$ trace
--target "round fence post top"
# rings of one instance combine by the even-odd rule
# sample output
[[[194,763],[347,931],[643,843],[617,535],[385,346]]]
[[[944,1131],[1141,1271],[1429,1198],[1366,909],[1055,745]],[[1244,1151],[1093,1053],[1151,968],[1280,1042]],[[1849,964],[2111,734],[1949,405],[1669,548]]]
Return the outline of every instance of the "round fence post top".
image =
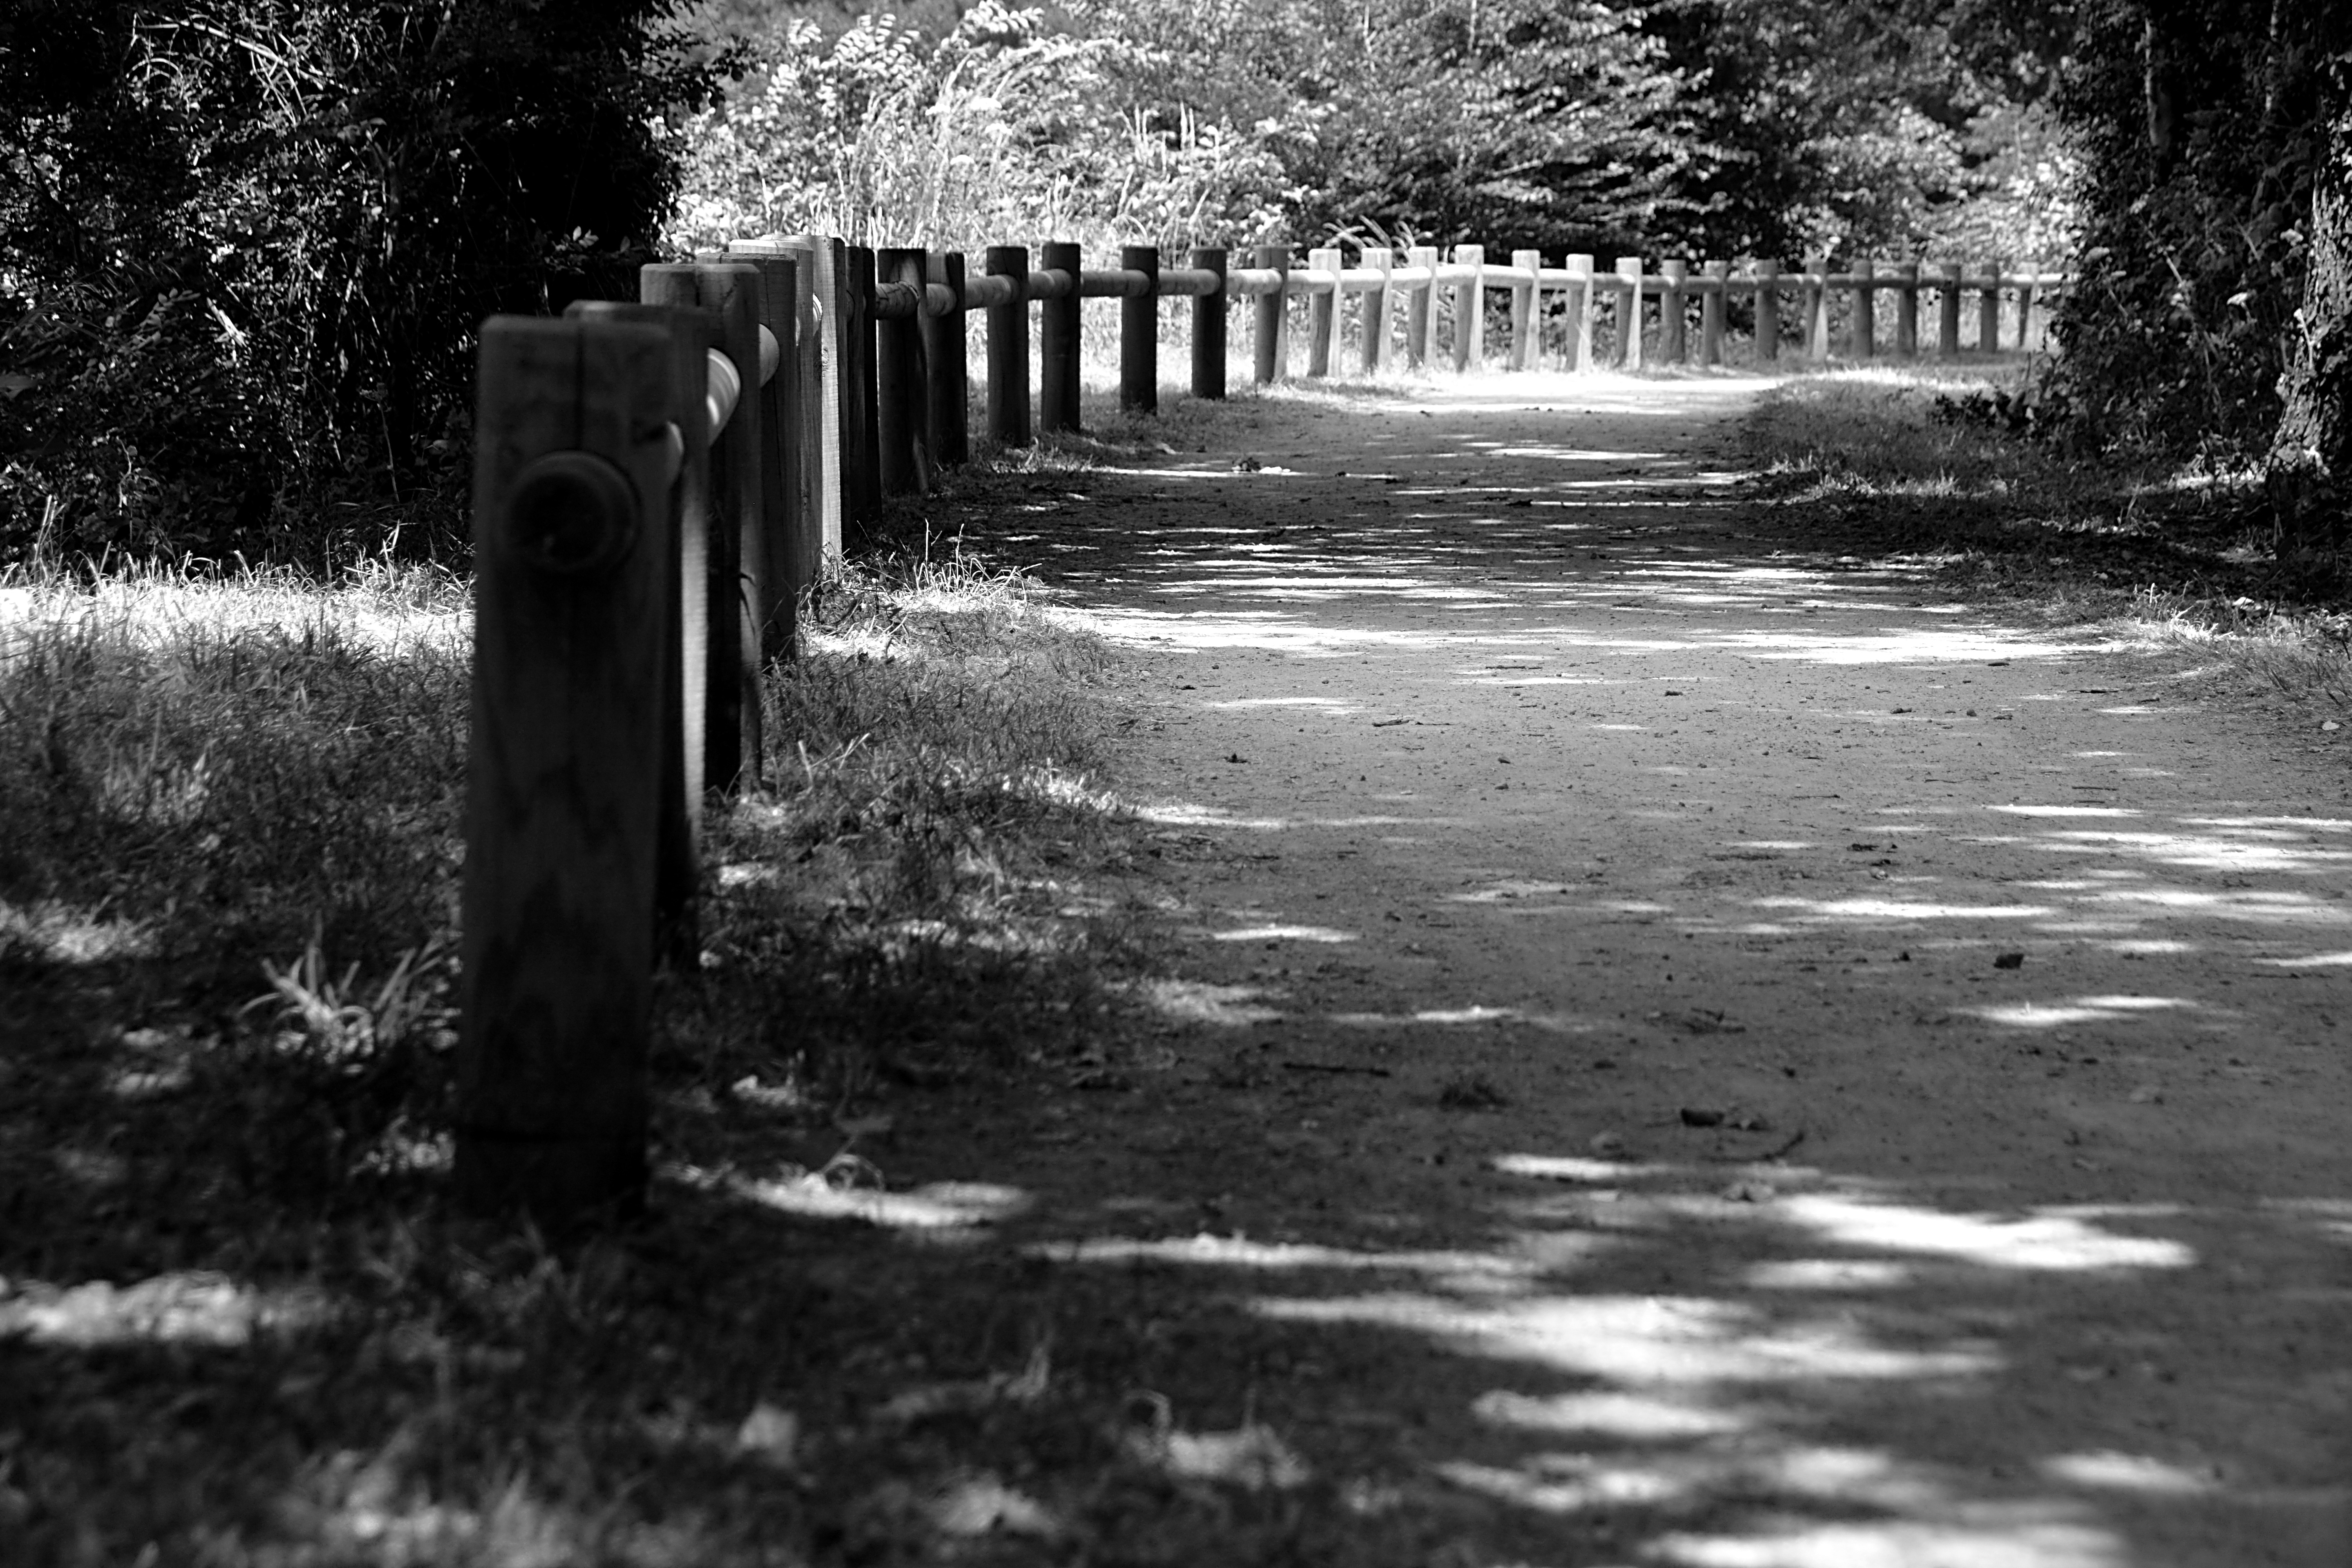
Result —
[[[507,497],[504,539],[509,548],[525,563],[552,574],[579,575],[608,569],[625,557],[635,543],[638,530],[639,498],[630,478],[607,459],[585,451],[548,452],[528,463],[517,477]]]

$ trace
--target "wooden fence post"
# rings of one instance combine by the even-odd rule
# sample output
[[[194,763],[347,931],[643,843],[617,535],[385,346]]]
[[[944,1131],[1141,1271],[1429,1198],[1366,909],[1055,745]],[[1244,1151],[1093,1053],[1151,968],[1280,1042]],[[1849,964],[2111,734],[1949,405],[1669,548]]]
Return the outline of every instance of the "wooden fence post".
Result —
[[[1960,353],[1961,294],[1962,266],[1957,261],[1941,265],[1937,276],[1938,298],[1938,354],[1944,358],[1953,358]]]
[[[2040,262],[2029,259],[2025,264],[2025,272],[2017,279],[2017,348],[2021,353],[2029,352],[2032,342],[2031,331],[2034,301],[2034,279],[2040,269]]]
[[[877,281],[877,254],[871,247],[846,247],[842,307],[845,319],[846,342],[844,359],[846,380],[843,423],[845,519],[862,523],[877,516],[880,501],[877,357],[877,325],[872,314]]]
[[[1752,269],[1758,283],[1755,291],[1755,343],[1758,360],[1768,363],[1777,362],[1780,346],[1780,264],[1775,258],[1756,261]]]
[[[849,322],[845,312],[846,247],[841,239],[810,235],[787,236],[781,243],[804,257],[806,308],[803,386],[807,397],[809,491],[814,510],[814,564],[809,581],[813,583],[826,561],[838,561],[851,495],[846,466]]]
[[[1567,257],[1567,268],[1570,275],[1570,291],[1568,354],[1568,369],[1580,372],[1593,369],[1592,347],[1595,310],[1594,257],[1590,254],[1577,252]]]
[[[925,493],[930,489],[928,377],[921,308],[928,278],[928,253],[916,247],[885,247],[877,252],[877,289],[892,289],[891,314],[885,316],[877,307],[876,325],[877,464],[881,494],[890,496]]]
[[[1192,312],[1192,329],[1191,392],[1195,398],[1221,401],[1226,397],[1229,300],[1227,289],[1229,255],[1225,247],[1193,247],[1188,255],[1189,268],[1213,273],[1216,281],[1209,292],[1195,297]]]
[[[1907,259],[1895,265],[1896,311],[1895,352],[1900,359],[1916,359],[1918,354],[1918,290],[1919,265],[1916,260]]]
[[[1131,246],[1121,248],[1121,268],[1130,275],[1121,301],[1120,403],[1123,409],[1157,414],[1159,289],[1159,249],[1152,246]],[[1136,291],[1135,274],[1144,279],[1140,294]]]
[[[1507,370],[1520,371],[1534,369],[1538,355],[1538,330],[1537,311],[1539,301],[1541,253],[1535,250],[1514,250],[1510,266],[1528,272],[1528,281],[1513,285],[1510,299],[1510,342],[1507,356]]]
[[[1024,447],[1032,444],[1027,302],[1028,249],[1020,246],[988,247],[985,265],[989,277],[1012,279],[1013,300],[989,308],[987,311],[987,414],[990,437],[1007,447]]]
[[[1306,374],[1309,377],[1326,377],[1332,373],[1340,326],[1340,252],[1336,247],[1310,250],[1307,260],[1309,269],[1328,272],[1333,281],[1328,294],[1318,292],[1309,295],[1308,349]]]
[[[1640,258],[1620,258],[1615,267],[1621,285],[1617,295],[1617,328],[1616,363],[1630,372],[1641,369],[1643,363],[1643,314],[1642,300],[1643,265]]]
[[[1390,334],[1390,292],[1386,276],[1393,268],[1393,251],[1386,247],[1368,247],[1363,252],[1362,266],[1381,275],[1362,296],[1360,362],[1363,374],[1368,377],[1376,374],[1382,365]]]
[[[1853,305],[1850,314],[1850,355],[1859,361],[1866,361],[1875,356],[1875,269],[1874,260],[1858,257],[1850,264],[1853,279]]]
[[[726,532],[733,566],[732,581],[714,580],[713,593],[727,599],[735,650],[729,673],[737,684],[735,767],[722,775],[714,766],[711,774],[729,794],[761,782],[764,752],[761,672],[767,658],[763,628],[771,595],[768,580],[769,532],[761,468],[767,447],[761,322],[761,280],[757,268],[746,261],[698,264],[694,272],[703,303],[720,311],[725,351],[740,380],[735,407],[715,443],[712,462],[719,500],[717,518]]]
[[[965,307],[966,258],[960,252],[930,252],[927,259],[927,282],[948,289],[955,302],[944,315],[926,311],[922,318],[929,394],[928,423],[931,437],[931,454],[935,465],[961,467],[970,461],[969,416],[968,324]]]
[[[1702,298],[1700,360],[1703,365],[1713,367],[1723,364],[1723,343],[1727,312],[1729,264],[1722,261],[1708,261],[1704,264],[1704,272],[1711,286]]]
[[[1468,268],[1468,276],[1454,285],[1454,367],[1457,374],[1484,369],[1485,332],[1484,288],[1484,246],[1457,244],[1454,251],[1455,265]]]
[[[463,1205],[480,1214],[521,1211],[554,1232],[641,1205],[646,1179],[646,1086],[667,637],[675,626],[664,605],[669,538],[676,345],[662,329],[635,322],[491,317],[481,330],[473,485],[475,636],[462,914],[455,1176]]]
[[[703,716],[703,785],[727,794],[759,779],[761,743],[760,656],[757,629],[761,595],[756,580],[747,577],[761,551],[757,504],[759,446],[756,395],[739,395],[731,418],[711,443],[709,463],[710,479],[705,577],[707,641]],[[651,264],[640,268],[640,293],[643,303],[701,308],[714,313],[715,347],[731,362],[742,387],[756,392],[760,376],[755,306],[757,273],[748,266],[720,267]]]
[[[1066,276],[1067,292],[1040,301],[1040,385],[1038,391],[1038,428],[1045,434],[1079,431],[1080,424],[1081,361],[1079,276],[1082,264],[1080,246],[1068,242],[1050,242],[1042,247],[1042,270]]]
[[[1685,285],[1689,266],[1685,259],[1662,259],[1659,269],[1662,279],[1660,292],[1661,341],[1659,357],[1663,363],[1680,364],[1687,360],[1687,311]]]
[[[1408,369],[1418,372],[1425,368],[1434,325],[1437,289],[1435,279],[1441,253],[1435,247],[1414,247],[1407,249],[1407,266],[1427,272],[1428,279],[1408,294],[1406,325],[1406,359]]]
[[[1818,256],[1805,260],[1806,275],[1803,301],[1806,312],[1806,327],[1809,358],[1815,363],[1824,363],[1830,358],[1831,305],[1829,259],[1826,256]]]
[[[1988,258],[1984,264],[1986,279],[1979,300],[1979,350],[1990,355],[2000,351],[2000,313],[2002,269],[2001,258]]]
[[[1254,310],[1254,379],[1260,386],[1286,381],[1288,375],[1288,279],[1290,258],[1288,246],[1263,246],[1256,248],[1255,259],[1257,268],[1275,270],[1278,275],[1275,291],[1258,297]]]
[[[798,552],[807,533],[802,451],[803,426],[797,385],[801,363],[799,323],[803,289],[797,258],[755,241],[730,244],[730,251],[746,259],[759,273],[759,321],[776,342],[777,361],[774,372],[758,389],[761,470],[761,597],[759,618],[761,666],[793,657],[797,643],[796,614],[799,592],[806,584]]]
[[[662,598],[662,755],[653,919],[656,956],[672,971],[689,974],[699,970],[699,847],[705,778],[709,663],[708,593],[711,508],[709,360],[716,334],[710,313],[699,308],[579,300],[567,308],[566,317],[592,322],[650,324],[662,331],[669,344],[671,400],[667,421],[677,428],[679,455],[675,479],[668,485]]]

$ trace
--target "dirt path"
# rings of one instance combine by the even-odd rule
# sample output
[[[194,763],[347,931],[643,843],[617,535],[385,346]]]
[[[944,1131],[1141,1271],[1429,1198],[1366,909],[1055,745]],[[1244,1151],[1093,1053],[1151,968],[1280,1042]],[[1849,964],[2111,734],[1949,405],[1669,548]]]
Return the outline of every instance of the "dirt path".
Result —
[[[2285,735],[2203,700],[2183,658],[2028,634],[1878,570],[1781,552],[1733,501],[1734,423],[1759,384],[1514,379],[1436,394],[1269,400],[1234,410],[1223,449],[1033,486],[1026,551],[1137,657],[1150,715],[1127,763],[1160,823],[1136,887],[1169,933],[1153,998],[1170,1021],[1129,1088],[1036,1108],[1017,1178],[1037,1203],[1011,1230],[1072,1276],[1126,1269],[1168,1350],[1146,1387],[1174,1431],[1224,1432],[1197,1468],[1276,1493],[1313,1473],[1284,1538],[1300,1561],[1846,1565],[2338,1564],[2352,1559],[2352,1144],[2344,1024],[2352,1018],[2352,786],[2332,737]],[[1219,1553],[1258,1562],[1227,1521]]]

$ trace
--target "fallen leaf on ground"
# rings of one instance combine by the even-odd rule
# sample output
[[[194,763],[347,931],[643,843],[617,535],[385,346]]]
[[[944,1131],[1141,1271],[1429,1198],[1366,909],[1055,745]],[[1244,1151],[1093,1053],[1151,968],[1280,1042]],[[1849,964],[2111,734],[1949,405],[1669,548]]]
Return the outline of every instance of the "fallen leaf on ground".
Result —
[[[1026,1365],[1020,1373],[994,1373],[982,1379],[960,1380],[924,1384],[897,1394],[876,1410],[876,1418],[890,1424],[908,1425],[947,1414],[975,1413],[1001,1404],[1028,1405],[1042,1398],[1051,1384],[1050,1347],[1041,1344],[1033,1351]]]
[[[1127,1443],[1131,1456],[1176,1478],[1231,1481],[1247,1490],[1291,1490],[1305,1485],[1312,1476],[1307,1465],[1271,1427],[1253,1422],[1233,1430],[1190,1433],[1169,1427],[1131,1433]]]
[[[763,1400],[753,1407],[738,1430],[735,1441],[738,1451],[755,1455],[782,1468],[793,1468],[800,1435],[800,1420],[793,1412]]]
[[[1646,1015],[1649,1021],[1678,1026],[1692,1034],[1746,1033],[1746,1025],[1728,1021],[1722,1010],[1696,1008],[1695,1009],[1658,1011]]]

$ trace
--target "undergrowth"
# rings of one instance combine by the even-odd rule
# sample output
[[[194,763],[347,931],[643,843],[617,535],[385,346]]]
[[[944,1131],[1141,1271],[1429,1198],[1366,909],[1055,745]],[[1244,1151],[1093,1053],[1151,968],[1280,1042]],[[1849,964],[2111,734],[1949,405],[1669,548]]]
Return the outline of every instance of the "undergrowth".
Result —
[[[2278,557],[2260,505],[2258,474],[2102,461],[2036,436],[2033,370],[1918,366],[1842,372],[1788,382],[1762,405],[1745,429],[1751,461],[1761,476],[1751,489],[1767,538],[1791,548],[1832,551],[1859,559],[1902,559],[1942,590],[2061,623],[2099,626],[2118,638],[2180,646],[2290,702],[2339,710],[2352,691],[2352,615],[2340,566],[2333,561]]]
[[[952,551],[942,557],[885,555],[833,576],[812,599],[802,658],[775,671],[767,686],[767,733],[780,737],[763,789],[713,824],[708,845],[717,891],[707,918],[704,983],[680,998],[671,1034],[712,1090],[758,1076],[764,1104],[784,1093],[827,1115],[877,1078],[928,1085],[1044,1063],[1078,1050],[1101,1031],[1114,992],[1103,973],[1117,963],[1117,912],[1081,890],[1080,872],[1124,858],[1128,811],[1098,777],[1109,714],[1104,688],[1111,661],[1100,639],[1055,615],[1034,583]]]

